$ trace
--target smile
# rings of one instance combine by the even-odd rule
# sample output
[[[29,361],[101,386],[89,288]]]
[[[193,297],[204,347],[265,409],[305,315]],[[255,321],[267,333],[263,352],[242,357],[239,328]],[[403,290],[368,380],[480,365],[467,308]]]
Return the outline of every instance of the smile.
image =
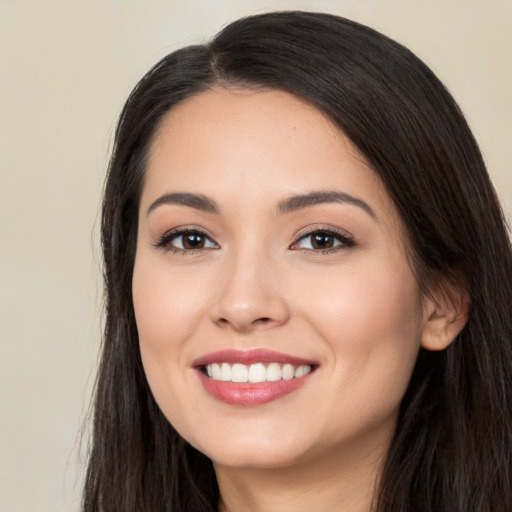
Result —
[[[241,383],[251,383],[274,382],[282,380],[288,381],[289,380],[302,377],[312,372],[312,365],[303,365],[295,366],[289,363],[283,364],[272,362],[266,365],[260,362],[254,364],[248,365],[238,363],[232,364],[225,362],[221,363],[216,363],[205,365],[204,370],[208,377],[214,380],[219,381]]]
[[[206,392],[215,399],[231,405],[244,406],[254,406],[261,405],[285,396],[297,390],[305,384],[319,366],[316,362],[264,349],[242,350],[234,350],[230,349],[209,354],[195,361],[193,365]]]

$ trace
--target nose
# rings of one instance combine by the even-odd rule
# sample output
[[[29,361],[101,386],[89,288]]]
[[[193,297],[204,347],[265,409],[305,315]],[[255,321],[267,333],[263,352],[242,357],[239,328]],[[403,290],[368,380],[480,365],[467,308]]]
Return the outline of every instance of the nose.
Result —
[[[221,285],[216,299],[212,309],[212,319],[219,327],[231,329],[239,333],[247,333],[257,329],[269,328],[285,324],[289,320],[290,313],[283,287],[279,285],[279,281],[276,277],[278,271],[264,254],[257,257],[253,255],[249,258],[238,257],[236,261],[226,264],[226,268],[220,276]]]

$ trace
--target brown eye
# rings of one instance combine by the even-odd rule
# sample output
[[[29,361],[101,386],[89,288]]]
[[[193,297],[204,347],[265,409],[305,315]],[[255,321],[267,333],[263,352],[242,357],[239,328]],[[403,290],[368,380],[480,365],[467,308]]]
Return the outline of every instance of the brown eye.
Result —
[[[188,229],[188,230],[175,231],[164,235],[156,246],[169,249],[169,250],[186,251],[190,251],[206,249],[215,249],[220,247],[201,231]]]
[[[322,234],[318,233],[320,234],[311,235],[311,244],[314,249],[329,249],[334,247],[335,241],[334,237],[330,235],[326,234]]]
[[[189,234],[180,235],[182,239],[182,247],[185,249],[197,249],[204,248],[205,244],[205,236],[201,234],[197,233],[187,233]]]
[[[199,250],[209,248],[217,248],[218,246],[203,233],[199,231],[192,230],[182,231],[183,232],[174,233],[167,244],[169,247],[188,251],[189,250]]]
[[[327,230],[316,230],[302,236],[291,248],[294,249],[302,249],[314,251],[331,250],[335,250],[347,247],[351,247],[355,245],[354,241],[350,238],[339,233]]]

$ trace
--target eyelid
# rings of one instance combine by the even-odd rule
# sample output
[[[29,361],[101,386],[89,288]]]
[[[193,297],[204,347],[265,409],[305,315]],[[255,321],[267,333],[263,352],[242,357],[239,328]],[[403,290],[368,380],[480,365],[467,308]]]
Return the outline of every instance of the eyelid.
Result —
[[[313,226],[309,226],[298,231],[294,236],[294,242],[289,246],[289,250],[299,250],[311,253],[319,253],[324,254],[355,246],[357,244],[350,233],[337,227],[322,225],[317,225]],[[202,228],[191,225],[186,225],[173,228],[167,231],[159,238],[157,242],[150,245],[176,253],[196,253],[221,248],[215,240],[213,236],[208,233]],[[173,239],[188,233],[196,233],[201,235],[208,239],[216,247],[202,247],[194,249],[187,249],[169,246]],[[321,249],[313,249],[296,247],[300,241],[317,233],[322,233],[337,239],[340,243],[331,248]]]
[[[215,245],[215,249],[220,247],[218,243],[214,239],[214,238],[203,229],[196,226],[186,225],[170,229],[160,236],[157,242],[151,245],[155,247],[164,249],[176,253],[196,253],[207,250],[214,249],[211,247],[206,247],[194,249],[185,249],[169,246],[170,242],[175,238],[190,233],[196,233],[202,235]]]
[[[292,250],[300,250],[308,252],[325,253],[333,252],[355,246],[356,244],[352,235],[348,232],[339,228],[330,226],[320,225],[315,225],[314,227],[310,226],[296,233],[294,237],[294,241],[289,248]],[[294,248],[300,241],[317,233],[323,233],[332,236],[342,243],[338,245],[327,249],[320,249]]]

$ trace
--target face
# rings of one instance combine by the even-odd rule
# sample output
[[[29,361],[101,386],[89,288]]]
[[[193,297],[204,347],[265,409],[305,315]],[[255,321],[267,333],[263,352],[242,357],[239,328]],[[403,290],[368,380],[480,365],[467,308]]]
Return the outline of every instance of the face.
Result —
[[[260,92],[218,89],[190,98],[168,113],[152,143],[140,205],[137,248],[133,279],[133,298],[143,363],[152,392],[163,413],[183,437],[219,465],[234,467],[281,467],[333,455],[344,456],[358,446],[373,450],[387,446],[396,424],[397,412],[417,357],[424,320],[421,295],[405,254],[404,237],[397,214],[379,179],[341,132],[318,110],[288,94],[275,91]]]

